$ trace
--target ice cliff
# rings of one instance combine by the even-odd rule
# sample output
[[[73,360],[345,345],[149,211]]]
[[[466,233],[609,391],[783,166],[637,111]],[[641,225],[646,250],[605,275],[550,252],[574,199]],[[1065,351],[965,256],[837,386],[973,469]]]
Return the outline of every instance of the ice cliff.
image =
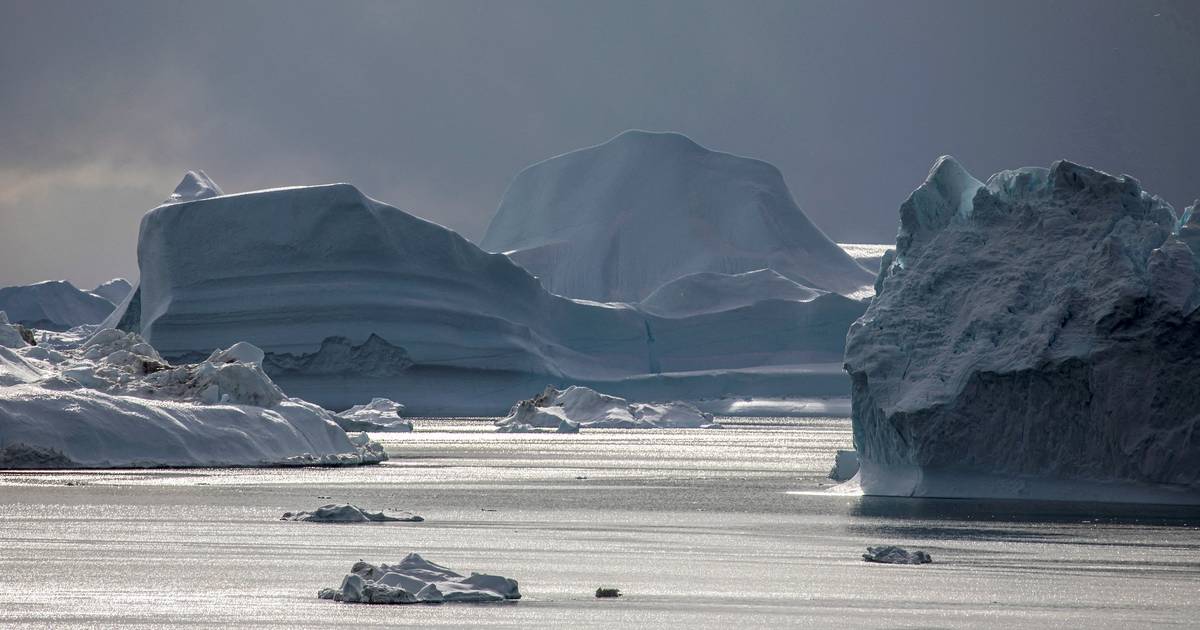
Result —
[[[871,275],[824,235],[797,206],[779,170],[765,162],[706,149],[681,134],[627,131],[600,145],[578,150],[531,165],[516,176],[506,192],[480,245],[488,251],[505,252],[535,275],[554,294],[601,301],[638,302],[665,283],[695,273],[737,274],[768,268],[801,285],[851,295],[870,287]]]
[[[980,183],[949,156],[936,162],[928,178],[901,207],[896,250],[885,257],[873,303],[849,331],[844,365],[852,378],[854,436],[862,466],[859,480],[866,493],[926,496],[970,496],[1200,503],[1200,401],[1189,394],[1200,375],[1200,320],[1196,258],[1186,235],[1178,237],[1174,210],[1126,175],[1117,177],[1063,160],[1046,167],[1003,171]]]
[[[264,369],[290,393],[336,410],[379,396],[403,401],[414,414],[503,414],[515,400],[550,385],[585,384],[644,401],[757,394],[844,395],[847,385],[839,371],[845,328],[864,311],[865,304],[830,293],[807,301],[772,299],[740,303],[726,310],[666,318],[626,305],[574,300],[551,294],[530,274],[504,255],[487,253],[454,232],[371,199],[348,184],[335,184],[259,191],[165,204],[144,215],[137,248],[141,282],[104,324],[140,333],[171,361],[198,361],[216,349],[244,339],[265,350]],[[774,372],[763,379],[744,372],[767,367]]]

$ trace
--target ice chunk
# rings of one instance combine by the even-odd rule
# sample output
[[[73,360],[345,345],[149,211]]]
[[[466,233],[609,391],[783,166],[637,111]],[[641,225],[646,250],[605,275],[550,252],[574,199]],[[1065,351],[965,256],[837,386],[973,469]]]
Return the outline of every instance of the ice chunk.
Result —
[[[337,423],[348,431],[401,432],[413,432],[412,422],[401,419],[401,414],[404,409],[403,405],[386,398],[374,398],[371,402],[364,405],[357,405],[343,412],[337,414]]]
[[[350,504],[327,504],[313,511],[287,512],[283,514],[281,520],[331,523],[399,522],[420,522],[425,520],[421,517],[410,513],[371,512]]]
[[[465,577],[447,568],[425,560],[414,552],[395,565],[382,564],[378,566],[361,561],[356,563],[337,589],[325,588],[318,591],[318,598],[350,603],[395,604],[457,602],[494,602],[521,598],[516,580],[493,575],[474,573]]]
[[[879,546],[867,547],[867,552],[862,557],[864,561],[880,563],[897,564],[923,564],[932,562],[932,557],[927,552],[919,550],[911,552],[898,546]]]
[[[836,450],[835,463],[828,476],[831,479],[837,481],[845,481],[849,480],[858,474],[859,468],[858,453],[853,450]]]
[[[608,429],[699,428],[720,428],[711,415],[700,411],[690,404],[681,402],[657,403],[632,403],[622,398],[605,395],[585,387],[571,386],[564,390],[547,387],[539,396],[516,403],[508,415],[497,422],[498,430],[504,432],[521,432],[552,428],[561,433],[576,433],[579,428]]]
[[[172,194],[163,203],[173,203],[199,200],[224,195],[223,191],[201,170],[187,172]]]

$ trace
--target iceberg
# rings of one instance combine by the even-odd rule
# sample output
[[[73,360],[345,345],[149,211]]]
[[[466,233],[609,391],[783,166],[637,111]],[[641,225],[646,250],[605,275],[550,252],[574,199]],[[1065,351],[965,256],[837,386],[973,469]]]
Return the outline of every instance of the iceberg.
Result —
[[[324,523],[356,523],[379,522],[423,522],[422,517],[409,513],[372,512],[351,504],[328,504],[311,511],[286,512],[282,515],[281,520]]]
[[[1186,226],[1179,226],[1172,208],[1128,176],[1114,176],[1063,160],[1049,167],[1001,171],[982,184],[950,157],[937,161],[925,182],[902,204],[896,247],[879,273],[876,298],[848,333],[844,366],[851,377],[854,438],[861,463],[860,483],[867,494],[1185,503],[1200,503],[1200,403],[1189,394],[1200,375],[1200,276]]]
[[[214,360],[188,365],[170,365],[138,335],[105,328],[87,337],[49,334],[40,345],[0,349],[0,468],[75,468],[310,465],[352,465],[382,462],[387,457],[380,445],[361,434],[348,434],[336,424],[332,413],[310,403],[285,396],[257,364],[239,360],[254,352],[247,344],[214,354]]]
[[[764,299],[718,312],[662,317],[626,304],[570,299],[549,293],[531,274],[504,255],[487,253],[454,232],[374,200],[346,183],[256,191],[160,205],[143,216],[138,241],[139,285],[102,324],[139,333],[172,362],[202,362],[211,351],[243,340],[263,350],[262,369],[290,394],[338,411],[377,397],[403,401],[413,415],[502,415],[520,398],[547,385],[583,385],[642,400],[694,399],[752,395],[847,396],[849,384],[840,369],[845,329],[865,310],[865,303],[829,293],[808,300]]]
[[[869,295],[871,276],[812,223],[795,202],[779,170],[767,162],[709,150],[680,134],[629,130],[600,145],[574,151],[528,166],[512,180],[480,244],[486,251],[503,252],[538,277],[547,289],[558,295],[599,301],[638,302],[674,279],[701,272],[736,274],[768,268],[801,285],[852,296]]]
[[[861,555],[864,561],[877,563],[918,565],[932,562],[932,557],[927,552],[919,550],[911,552],[901,547],[890,545],[886,546],[879,546],[867,547],[867,553]]]
[[[343,412],[336,414],[336,420],[341,427],[348,431],[401,432],[413,432],[413,424],[409,421],[401,419],[400,415],[405,406],[385,398],[375,398],[370,402],[363,405],[356,405]]]
[[[585,387],[571,386],[562,391],[548,386],[539,396],[516,403],[508,415],[495,423],[501,432],[524,432],[539,429],[553,429],[559,432],[577,432],[579,428],[604,429],[705,428],[722,428],[713,419],[712,415],[701,411],[689,404],[681,402],[653,403],[631,403],[625,399],[603,394]]]
[[[63,331],[80,325],[101,323],[113,310],[115,305],[106,298],[78,289],[68,281],[58,280],[41,282],[35,284],[0,288],[0,310],[5,311],[11,322],[42,330]]]
[[[128,295],[132,290],[132,286],[125,278],[115,278],[99,285],[89,292],[107,300],[115,306],[121,303]]]
[[[464,576],[446,567],[427,561],[417,554],[413,553],[403,558],[400,563],[375,565],[360,561],[355,563],[338,588],[325,588],[318,591],[318,598],[348,603],[383,604],[400,604],[462,602],[496,602],[521,599],[517,581],[499,576],[477,573]]]

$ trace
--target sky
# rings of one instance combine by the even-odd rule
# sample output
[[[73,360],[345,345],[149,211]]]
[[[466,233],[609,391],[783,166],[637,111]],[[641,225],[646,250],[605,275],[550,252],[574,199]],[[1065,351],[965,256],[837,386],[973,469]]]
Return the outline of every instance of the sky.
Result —
[[[1129,173],[1180,210],[1200,195],[1200,2],[1087,0],[750,2],[386,1],[263,0],[236,2],[0,0],[0,286],[64,278],[85,289],[113,276],[137,277],[136,247],[139,218],[169,194],[187,169],[203,169],[227,192],[345,180],[378,199],[479,240],[511,177],[533,161],[602,142],[628,128],[682,132],[709,148],[760,158],[780,167],[799,205],[831,237],[840,242],[893,242],[899,207],[939,155],[952,154],[976,175],[1066,158],[1114,173]]]

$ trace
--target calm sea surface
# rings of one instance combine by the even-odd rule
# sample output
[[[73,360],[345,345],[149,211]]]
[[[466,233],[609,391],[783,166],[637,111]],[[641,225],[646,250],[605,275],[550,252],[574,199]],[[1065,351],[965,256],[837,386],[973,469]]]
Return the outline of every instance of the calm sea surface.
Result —
[[[486,420],[418,420],[415,434],[380,434],[394,460],[380,466],[348,469],[275,469],[0,473],[0,627],[395,627],[687,627],[1072,628],[1197,627],[1200,621],[1200,510],[1185,508],[859,498],[823,494],[835,449],[851,446],[848,419],[729,419],[725,430],[589,431],[576,435],[494,433]],[[316,600],[319,587],[336,586],[354,561],[394,562],[410,551],[457,570],[494,573],[518,579],[524,599],[496,605],[363,606]],[[281,513],[346,501],[368,508],[416,511],[428,520],[417,524],[329,525],[278,521]],[[917,567],[866,564],[859,559],[865,545],[898,544],[931,552],[936,563]],[[592,597],[597,586],[619,587],[626,596],[608,601]]]

